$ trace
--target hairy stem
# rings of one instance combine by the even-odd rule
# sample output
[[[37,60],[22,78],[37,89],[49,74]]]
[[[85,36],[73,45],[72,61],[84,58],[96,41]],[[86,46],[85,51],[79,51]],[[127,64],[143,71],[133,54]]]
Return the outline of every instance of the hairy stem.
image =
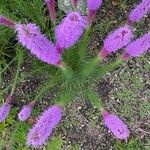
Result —
[[[11,92],[10,96],[11,95],[14,93],[16,85],[17,85],[17,81],[19,74],[20,69],[22,60],[22,55],[20,51],[19,50],[17,56],[18,54],[18,60],[17,69],[14,81]]]
[[[39,89],[38,93],[35,97],[35,101],[36,101],[41,98],[42,95],[49,90],[58,84],[59,84],[59,79],[57,80],[53,79],[49,79],[51,80],[46,82],[45,83],[41,88],[42,89]]]
[[[96,79],[97,81],[97,79],[102,77],[109,72],[116,68],[120,65],[121,65],[122,61],[120,58],[118,58],[113,62],[111,63],[101,67],[97,68],[96,67],[95,73],[94,71],[92,77]]]
[[[90,101],[93,106],[94,107],[95,107],[100,110],[103,108],[102,102],[97,93],[94,91],[90,89],[89,88],[86,92],[86,95],[87,97]]]

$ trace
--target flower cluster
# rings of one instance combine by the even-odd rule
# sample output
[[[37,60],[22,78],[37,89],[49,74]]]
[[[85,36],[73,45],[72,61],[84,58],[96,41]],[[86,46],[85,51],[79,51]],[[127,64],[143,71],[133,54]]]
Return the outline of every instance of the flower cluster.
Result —
[[[6,119],[9,114],[11,107],[12,96],[10,95],[9,95],[6,100],[6,101],[0,108],[0,122],[2,122]]]
[[[46,38],[43,34],[41,34],[39,27],[34,24],[28,23],[30,24],[16,24],[15,29],[16,29],[18,41],[25,47],[31,51],[31,53],[44,62],[49,63],[47,64],[58,65],[61,61],[61,54],[57,52],[57,51],[53,43]]]
[[[105,124],[112,133],[119,139],[127,139],[129,136],[129,130],[127,126],[118,116],[111,114],[110,114],[107,112],[103,112],[103,116],[104,122]]]
[[[141,20],[144,16],[145,15],[150,11],[150,0],[143,0],[140,4],[135,7],[135,9],[133,9],[129,15],[128,24],[130,25]]]
[[[127,59],[129,57],[136,57],[142,54],[147,51],[150,47],[150,33],[145,34],[144,36],[139,38],[140,39],[137,39],[129,44],[125,49],[125,53],[123,55],[123,59]]]
[[[72,12],[68,14],[63,20],[56,28],[55,30],[56,42],[57,48],[59,52],[63,52],[65,48],[66,49],[69,48],[75,44],[79,39],[83,33],[85,28],[86,28],[87,24],[87,22],[86,18],[80,15],[80,13],[76,12]]]
[[[91,0],[87,0],[87,6],[89,10],[97,11],[100,7],[102,4],[102,0],[93,0],[95,1]]]
[[[121,27],[108,35],[108,37],[104,40],[104,44],[103,48],[100,52],[99,54],[101,58],[105,58],[108,55],[113,52],[115,52],[120,49],[124,47],[125,46],[130,43],[133,37],[133,35],[131,27],[127,25],[126,25],[122,27]]]
[[[95,18],[96,12],[100,7],[101,6],[103,1],[101,0],[93,0],[95,1],[91,0],[87,0],[88,14],[88,20],[89,24],[91,24]]]
[[[62,116],[62,111],[60,107],[55,105],[55,106],[50,107],[46,110],[44,112],[39,118],[37,121],[37,122],[29,132],[27,142],[28,145],[30,146],[30,145],[36,148],[37,147],[41,147],[46,141],[51,134],[53,130],[61,120]]]
[[[22,110],[19,112],[18,117],[20,121],[24,121],[28,119],[30,117],[32,110],[32,109],[34,105],[34,101],[32,102],[27,105],[23,106]]]

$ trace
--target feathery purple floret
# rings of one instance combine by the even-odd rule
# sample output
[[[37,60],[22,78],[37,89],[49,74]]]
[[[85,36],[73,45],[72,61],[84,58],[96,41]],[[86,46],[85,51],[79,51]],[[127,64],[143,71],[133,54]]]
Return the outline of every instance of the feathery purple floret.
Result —
[[[45,0],[45,1],[47,5],[50,17],[52,21],[55,21],[56,19],[56,15],[57,17],[55,6],[56,8],[56,4],[55,0]]]
[[[112,52],[116,52],[117,50],[122,48],[128,44],[129,44],[133,37],[132,28],[131,30],[130,26],[126,25],[122,27],[120,27],[120,28],[116,30],[107,37],[104,42],[104,47],[107,51],[111,53]]]
[[[117,29],[113,32],[108,35],[108,36],[104,41],[104,45],[102,49],[99,53],[99,55],[102,59],[108,56],[111,52],[115,52],[120,49],[129,44],[131,41],[133,37],[133,35],[131,27],[127,25],[124,26]]]
[[[138,38],[140,39],[137,39],[128,45],[125,50],[125,54],[123,55],[127,54],[125,55],[129,55],[129,57],[136,57],[142,54],[147,51],[150,47],[150,32],[144,35],[145,36]]]
[[[61,59],[61,54],[57,52],[57,51],[53,43],[47,39],[44,35],[40,33],[40,31],[39,27],[34,24],[28,23],[30,24],[17,24],[15,27],[17,34],[18,41],[25,47],[30,50],[32,54],[36,56],[36,57],[42,61],[47,63],[50,64],[56,65],[60,63]]]
[[[96,15],[97,10],[99,9],[102,4],[103,1],[101,0],[93,0],[95,1],[91,0],[87,0],[88,14],[87,13],[88,18],[88,22],[90,26],[91,24],[94,20]]]
[[[86,21],[85,17],[81,16],[80,13],[76,12],[72,12],[68,14],[63,20],[56,28],[55,30],[56,40],[57,49],[59,50],[60,48],[63,52],[63,50],[69,48],[75,44],[79,39],[83,33],[85,28],[86,28],[87,24],[87,19]]]
[[[51,134],[53,130],[61,120],[62,116],[62,109],[58,106],[55,105],[55,106],[50,107],[46,110],[44,112],[39,118],[37,121],[37,122],[29,132],[28,135],[27,143],[28,145],[36,148],[41,147],[43,146],[48,138]]]
[[[0,122],[3,122],[7,117],[11,108],[11,105],[7,103],[4,103],[0,108]]]
[[[104,122],[105,124],[112,133],[119,139],[126,139],[128,138],[130,133],[128,128],[126,124],[117,116],[112,114],[107,113],[109,112],[104,112],[105,114],[103,116]]]
[[[19,112],[18,117],[20,121],[24,121],[28,119],[30,117],[32,110],[32,106],[30,105],[27,105],[23,106],[22,110]]]
[[[11,107],[12,96],[8,96],[8,98],[7,98],[5,103],[0,107],[0,122],[2,122],[6,119],[9,114]]]
[[[0,24],[5,26],[13,28],[15,26],[15,22],[3,16],[0,16]]]
[[[108,37],[104,40],[104,45],[102,49],[99,54],[101,58],[104,58],[112,52],[116,52],[118,50],[122,48],[131,42],[131,41],[133,37],[133,35],[131,27],[127,25],[126,25],[122,27],[119,27],[121,28],[115,30],[114,32],[110,33]]]
[[[133,9],[129,15],[128,23],[129,25],[134,23],[140,21],[144,16],[145,15],[150,11],[150,0],[143,0],[140,4],[135,7],[135,9]]]
[[[87,4],[88,10],[90,10],[97,11],[100,7],[101,6],[103,1],[101,0],[87,0]]]

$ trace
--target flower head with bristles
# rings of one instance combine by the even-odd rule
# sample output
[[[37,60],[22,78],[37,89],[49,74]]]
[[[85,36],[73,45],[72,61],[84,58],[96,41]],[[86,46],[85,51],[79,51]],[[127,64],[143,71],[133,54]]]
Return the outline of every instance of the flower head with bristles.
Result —
[[[31,107],[27,105],[28,106],[24,106],[20,112],[19,111],[18,117],[20,121],[24,121],[28,119],[30,116],[32,111],[32,107]]]
[[[135,7],[135,9],[133,9],[129,15],[128,22],[129,25],[131,25],[136,22],[140,21],[150,10],[150,0],[143,0],[140,4]]]
[[[103,1],[101,0],[87,0],[87,4],[88,10],[90,10],[97,11],[100,7],[101,6]]]
[[[101,0],[93,0],[95,1],[91,0],[87,0],[88,13],[87,17],[88,15],[88,21],[90,26],[91,24],[94,20],[96,15],[97,10],[99,9],[102,4],[103,1]]]
[[[19,112],[18,117],[20,121],[24,121],[28,119],[30,116],[32,111],[33,105],[34,107],[34,102],[32,102],[27,105],[23,106],[22,110]]]
[[[34,24],[28,23],[30,24],[18,24],[15,26],[17,34],[18,41],[25,47],[30,50],[30,52],[34,55],[39,59],[44,62],[49,63],[47,64],[57,65],[61,60],[61,54],[57,52],[57,51],[53,43],[46,38],[43,34],[41,34],[39,27]]]
[[[123,54],[123,58],[124,60],[130,57],[136,57],[142,54],[147,51],[150,47],[150,32],[144,35],[144,36],[137,39],[128,45],[125,49],[125,53]]]
[[[100,57],[104,58],[108,55],[113,52],[115,52],[120,49],[124,47],[125,46],[130,43],[133,37],[133,35],[131,27],[127,25],[124,26],[117,29],[113,32],[109,34],[109,35],[104,41],[104,45],[102,51],[100,51]]]
[[[2,122],[6,119],[9,114],[11,107],[12,96],[10,95],[9,95],[6,100],[6,101],[0,108],[0,122]]]
[[[86,21],[85,17],[81,16],[80,13],[76,12],[72,12],[68,14],[63,20],[56,28],[55,30],[56,40],[57,49],[61,49],[63,51],[65,49],[69,48],[75,44],[79,39],[83,33],[85,28],[86,28],[87,24],[87,19]]]
[[[61,120],[62,116],[62,111],[60,107],[55,105],[55,106],[50,107],[44,111],[44,112],[39,118],[37,121],[37,122],[29,132],[28,135],[27,143],[28,145],[36,148],[41,147],[43,146],[48,138],[51,134],[53,130]]]
[[[128,138],[130,133],[129,134],[129,130],[127,126],[118,116],[111,114],[110,114],[107,112],[103,112],[103,116],[104,122],[108,129],[114,134],[116,138],[121,139],[126,139]]]

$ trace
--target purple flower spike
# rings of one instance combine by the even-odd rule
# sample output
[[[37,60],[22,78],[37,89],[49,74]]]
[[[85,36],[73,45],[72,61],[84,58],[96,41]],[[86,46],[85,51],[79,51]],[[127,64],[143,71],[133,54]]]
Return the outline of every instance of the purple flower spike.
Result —
[[[2,16],[0,16],[0,24],[8,27],[13,28],[15,26],[15,22],[9,19]]]
[[[9,95],[6,100],[6,101],[0,108],[0,122],[2,122],[6,119],[9,114],[11,107],[12,96],[10,95]]]
[[[34,102],[33,102],[29,103],[29,104],[24,106],[20,112],[19,111],[18,117],[20,121],[24,121],[28,119],[30,116],[32,111],[33,105],[34,107]]]
[[[133,9],[129,15],[128,22],[129,25],[131,25],[136,22],[140,21],[150,10],[150,0],[143,0],[140,4],[135,7],[135,9]]]
[[[56,17],[57,17],[55,6],[56,8],[56,4],[55,0],[45,0],[46,3],[48,8],[50,17],[52,21],[56,21]]]
[[[130,57],[135,57],[139,56],[145,52],[150,48],[150,32],[146,34],[142,37],[138,39],[137,39],[131,43],[125,48],[125,52],[122,57],[123,60],[125,60],[129,58]]]
[[[110,114],[107,112],[103,112],[102,116],[103,115],[104,122],[108,129],[114,134],[116,138],[121,139],[126,139],[128,138],[130,133],[129,134],[129,130],[127,126],[118,116],[111,114]]]
[[[83,33],[85,28],[86,28],[87,24],[87,19],[86,21],[85,17],[81,16],[80,13],[76,12],[72,12],[68,14],[67,17],[64,18],[61,24],[58,25],[55,30],[56,40],[57,49],[61,52],[65,51],[63,50],[69,48],[75,44],[79,39]]]
[[[126,25],[123,27],[121,27],[110,34],[109,35],[105,40],[104,43],[104,47],[103,45],[102,51],[100,51],[99,55],[101,58],[105,58],[108,55],[113,52],[115,52],[120,49],[127,45],[128,44],[129,44],[133,37],[132,28],[131,30],[130,26]]]
[[[18,117],[20,121],[24,121],[27,120],[30,116],[32,111],[32,107],[28,105],[26,106],[24,106],[20,112],[19,111]]]
[[[101,0],[93,0],[95,1],[91,0],[87,0],[87,6],[89,10],[92,10],[97,11],[100,7],[101,6],[103,1]]]
[[[40,33],[40,31],[39,27],[34,24],[28,23],[30,24],[18,24],[15,26],[17,34],[18,40],[23,46],[30,50],[32,54],[36,56],[40,60],[49,64],[55,65],[57,66],[61,61],[61,54],[57,52],[57,51],[53,43],[47,39],[44,35]]]
[[[28,135],[27,143],[28,145],[33,147],[36,148],[41,148],[45,143],[48,138],[51,134],[53,130],[61,120],[62,116],[62,109],[60,107],[55,105],[55,106],[50,107],[46,110],[44,112],[39,118],[37,121],[37,122],[29,132]]]
[[[93,21],[94,21],[97,10],[99,9],[102,4],[103,1],[101,0],[93,0],[95,1],[91,0],[87,0],[88,13],[87,17],[88,15],[88,21],[90,25]]]

